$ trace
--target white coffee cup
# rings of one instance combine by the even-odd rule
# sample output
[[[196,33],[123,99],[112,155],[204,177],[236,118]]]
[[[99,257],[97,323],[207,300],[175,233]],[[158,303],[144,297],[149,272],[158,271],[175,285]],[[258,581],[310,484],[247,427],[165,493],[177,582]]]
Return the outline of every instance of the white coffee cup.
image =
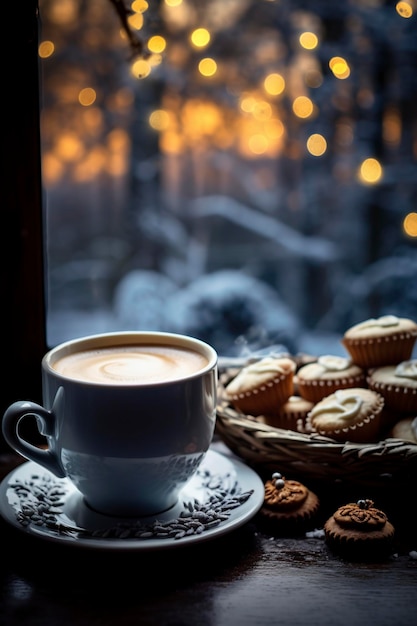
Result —
[[[30,401],[17,401],[6,409],[2,423],[3,436],[10,446],[24,457],[42,466],[60,478],[68,478],[79,491],[90,508],[104,514],[118,516],[144,516],[161,512],[175,506],[182,489],[196,473],[212,441],[216,420],[217,353],[211,346],[195,338],[172,333],[138,331],[106,333],[67,341],[50,350],[42,359],[43,406]],[[22,420],[35,418],[40,435],[45,436],[46,448],[23,437],[19,428]]]

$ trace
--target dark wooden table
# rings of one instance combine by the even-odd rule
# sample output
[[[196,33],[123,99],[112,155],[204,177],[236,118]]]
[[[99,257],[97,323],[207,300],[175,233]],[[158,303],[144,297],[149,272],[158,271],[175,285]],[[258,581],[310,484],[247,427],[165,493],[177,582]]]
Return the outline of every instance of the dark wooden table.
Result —
[[[403,509],[396,500],[391,511],[397,532],[397,541],[393,555],[379,562],[347,562],[329,551],[322,536],[275,537],[263,532],[257,516],[230,533],[199,544],[153,552],[120,554],[79,549],[32,538],[0,520],[0,625],[6,626],[134,626],[139,624],[165,626],[298,626],[360,626],[417,626],[417,530],[407,513],[412,502],[405,502],[402,494]],[[335,503],[333,494],[319,494],[325,503],[324,518]],[[3,479],[14,460],[3,458],[0,464]],[[215,449],[228,453],[221,442],[214,442]],[[417,493],[417,485],[408,485],[410,496]]]

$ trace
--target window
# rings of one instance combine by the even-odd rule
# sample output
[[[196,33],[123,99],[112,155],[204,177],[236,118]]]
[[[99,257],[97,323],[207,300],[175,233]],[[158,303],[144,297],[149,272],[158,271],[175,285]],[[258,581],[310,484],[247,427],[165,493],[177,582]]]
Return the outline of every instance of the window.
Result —
[[[51,344],[79,334],[124,328],[172,330],[194,334],[212,343],[220,353],[232,355],[277,344],[293,351],[315,351],[318,341],[330,351],[340,351],[339,335],[349,324],[387,312],[417,317],[417,180],[415,162],[417,146],[415,16],[409,3],[376,2],[318,3],[265,0],[168,0],[130,3],[129,25],[143,48],[133,52],[111,3],[40,0],[42,27],[40,50],[43,84],[41,129],[47,229],[48,286],[47,337]]]
[[[339,352],[339,335],[350,324],[388,312],[417,319],[417,121],[415,107],[417,92],[417,19],[409,2],[353,1],[348,3],[263,0],[135,0],[129,22],[145,54],[134,54],[111,1],[39,0],[39,23],[36,0],[8,7],[17,49],[25,53],[25,65],[10,55],[5,126],[6,167],[4,191],[8,248],[3,247],[3,291],[8,327],[16,329],[6,337],[6,351],[17,356],[12,369],[22,367],[29,398],[38,387],[39,362],[44,348],[72,336],[115,329],[150,327],[192,333],[212,343],[222,355],[236,355],[278,344],[294,352]],[[12,374],[6,401],[23,396],[21,381],[15,394]],[[39,66],[41,91],[39,123],[37,70]],[[42,158],[42,193],[40,185],[39,150]],[[39,243],[44,228],[45,257]]]

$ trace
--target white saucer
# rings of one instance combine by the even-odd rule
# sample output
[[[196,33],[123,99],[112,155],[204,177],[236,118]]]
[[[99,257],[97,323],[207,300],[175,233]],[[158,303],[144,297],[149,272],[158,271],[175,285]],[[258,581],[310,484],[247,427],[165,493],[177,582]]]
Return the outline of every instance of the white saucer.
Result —
[[[118,551],[143,551],[185,546],[195,542],[200,542],[225,534],[242,525],[255,515],[261,507],[264,497],[264,486],[259,476],[242,462],[229,458],[213,450],[209,450],[197,474],[183,490],[177,505],[171,509],[155,516],[143,518],[114,518],[97,513],[87,507],[78,491],[67,479],[59,479],[35,463],[27,461],[15,469],[0,483],[0,513],[5,520],[25,533],[51,541],[85,548]]]

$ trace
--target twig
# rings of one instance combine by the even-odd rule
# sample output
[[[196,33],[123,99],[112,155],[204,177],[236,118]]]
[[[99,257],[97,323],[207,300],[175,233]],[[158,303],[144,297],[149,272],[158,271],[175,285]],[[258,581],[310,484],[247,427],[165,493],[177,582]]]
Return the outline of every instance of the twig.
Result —
[[[144,55],[144,44],[142,40],[132,29],[129,24],[128,17],[133,13],[131,9],[125,4],[125,0],[109,0],[113,6],[120,20],[122,28],[125,32],[127,36],[131,50],[132,50],[132,55],[137,55],[139,54]]]

